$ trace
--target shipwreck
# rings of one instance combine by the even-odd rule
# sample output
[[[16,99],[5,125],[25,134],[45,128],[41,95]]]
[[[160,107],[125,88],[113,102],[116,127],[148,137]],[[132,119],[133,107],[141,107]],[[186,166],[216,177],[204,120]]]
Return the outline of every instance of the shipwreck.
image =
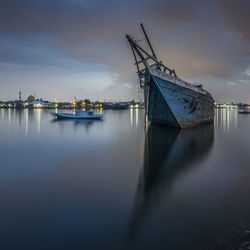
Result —
[[[150,51],[148,51],[140,45],[137,41],[127,34],[126,37],[131,47],[137,69],[137,73],[139,77],[140,87],[144,89],[144,101],[146,117],[150,123],[162,124],[174,127],[183,128],[200,125],[206,123],[213,122],[214,118],[214,101],[212,96],[208,91],[204,90],[201,84],[195,84],[189,83],[177,77],[175,70],[164,65],[157,57],[142,24],[141,27]]]

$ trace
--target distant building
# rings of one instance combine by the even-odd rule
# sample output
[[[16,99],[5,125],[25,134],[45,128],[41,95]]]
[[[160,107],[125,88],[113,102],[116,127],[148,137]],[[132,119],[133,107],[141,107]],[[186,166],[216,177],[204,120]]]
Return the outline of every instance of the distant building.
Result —
[[[20,100],[15,100],[14,103],[14,108],[19,109],[23,108],[24,104],[23,106],[23,100],[19,99]]]
[[[29,107],[38,108],[43,108],[47,107],[47,104],[45,102],[38,100],[39,101],[35,101],[29,102]]]

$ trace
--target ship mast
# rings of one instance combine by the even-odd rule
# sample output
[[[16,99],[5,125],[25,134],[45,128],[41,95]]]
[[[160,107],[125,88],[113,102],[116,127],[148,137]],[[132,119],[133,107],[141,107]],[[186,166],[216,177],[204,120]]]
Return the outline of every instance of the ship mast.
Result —
[[[133,55],[135,60],[135,64],[137,68],[137,73],[139,77],[140,82],[140,86],[143,87],[143,79],[145,74],[149,68],[153,68],[164,72],[168,72],[169,74],[174,76],[177,77],[177,76],[174,69],[171,69],[166,66],[160,61],[158,60],[144,28],[143,24],[141,24],[141,27],[151,51],[151,53],[148,52],[139,45],[136,40],[135,40],[131,37],[129,35],[125,35],[131,47]]]
[[[151,44],[148,37],[146,32],[142,23],[140,25],[144,34],[148,44],[151,50],[152,54],[153,55],[156,60],[157,58]]]

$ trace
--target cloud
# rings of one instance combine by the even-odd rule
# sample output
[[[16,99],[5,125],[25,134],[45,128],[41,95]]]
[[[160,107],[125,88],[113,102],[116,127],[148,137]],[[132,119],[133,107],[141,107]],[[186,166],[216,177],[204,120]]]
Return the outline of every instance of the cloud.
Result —
[[[244,40],[249,43],[250,39],[250,1],[244,0],[237,0],[239,1],[231,0],[220,0],[219,3],[220,3],[220,7],[222,11],[224,17],[227,23],[233,30],[241,35],[243,40]]]
[[[85,1],[55,0],[48,1],[26,0],[2,0],[0,4],[0,36],[12,34],[34,42],[42,46],[46,46],[67,56],[84,63],[91,63],[94,68],[96,64],[107,64],[107,70],[118,75],[114,82],[129,83],[137,81],[132,55],[124,35],[128,33],[139,39],[144,38],[139,28],[139,22],[144,23],[157,54],[168,66],[175,68],[179,76],[186,78],[205,77],[213,77],[227,81],[238,77],[249,68],[250,62],[250,19],[250,6],[249,1],[243,0],[236,1],[216,0],[207,1],[189,0],[135,0],[119,1],[111,0],[103,1],[91,0]]]

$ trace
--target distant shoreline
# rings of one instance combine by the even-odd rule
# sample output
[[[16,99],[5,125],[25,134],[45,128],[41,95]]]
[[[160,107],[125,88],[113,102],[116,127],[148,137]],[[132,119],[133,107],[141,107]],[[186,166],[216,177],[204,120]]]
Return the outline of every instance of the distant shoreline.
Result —
[[[70,110],[84,110],[82,109],[89,110],[120,110],[137,109],[144,109],[144,107],[103,107],[99,108],[97,107],[83,108],[79,108],[57,107],[24,107],[20,108],[12,107],[0,107],[0,109],[7,109],[24,110],[32,110],[36,109],[51,110],[59,109]]]

